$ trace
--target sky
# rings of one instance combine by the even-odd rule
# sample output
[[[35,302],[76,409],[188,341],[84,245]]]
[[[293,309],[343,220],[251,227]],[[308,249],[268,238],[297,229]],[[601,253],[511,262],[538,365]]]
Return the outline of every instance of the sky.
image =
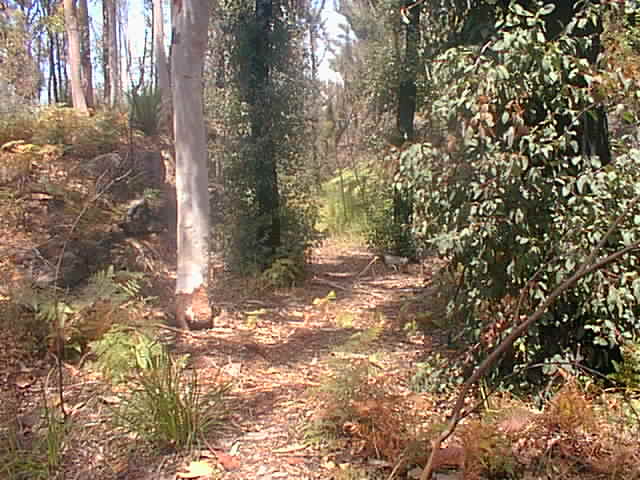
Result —
[[[142,53],[142,43],[144,40],[144,9],[142,0],[129,0],[130,5],[128,18],[129,26],[129,32],[133,39],[138,39],[138,45],[133,46],[140,51],[133,56],[140,56]],[[328,0],[325,4],[322,15],[327,35],[330,39],[335,40],[342,31],[339,25],[347,23],[345,18],[336,11],[335,0]],[[339,82],[341,81],[340,75],[331,69],[330,64],[331,55],[326,52],[322,48],[318,55],[322,60],[318,72],[320,80]],[[96,13],[92,12],[92,18],[97,19],[101,22],[101,11],[96,7]],[[168,18],[169,8],[167,4],[164,14]],[[170,28],[166,27],[164,32],[170,32]]]

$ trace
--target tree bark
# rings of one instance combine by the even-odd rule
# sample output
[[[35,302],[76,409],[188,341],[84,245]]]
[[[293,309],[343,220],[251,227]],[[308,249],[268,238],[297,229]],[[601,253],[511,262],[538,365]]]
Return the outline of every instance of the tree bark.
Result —
[[[171,115],[171,90],[168,63],[165,47],[164,22],[162,0],[153,0],[153,50],[155,54],[155,63],[157,78],[157,84],[160,94],[162,103],[161,112],[161,127],[170,125]]]
[[[176,324],[182,329],[211,325],[211,311],[208,298],[210,211],[208,191],[208,159],[203,107],[203,89],[202,76],[204,56],[208,38],[209,0],[173,0],[172,21],[174,34],[172,40],[171,70],[173,90],[175,150],[176,154],[176,181],[178,217],[177,236]]]
[[[280,222],[278,176],[275,155],[275,147],[271,130],[272,121],[270,113],[269,97],[271,38],[271,29],[273,22],[273,5],[272,0],[256,0],[255,9],[255,15],[256,27],[253,39],[254,48],[250,76],[250,85],[249,102],[251,106],[251,119],[252,139],[255,155],[254,173],[257,209],[260,225],[257,231],[257,244],[263,247],[266,254],[262,266],[268,265],[280,245]]]
[[[108,103],[111,108],[115,107],[119,102],[119,83],[118,79],[120,70],[118,66],[119,56],[117,37],[117,15],[116,0],[103,0],[106,6],[106,17],[108,21],[105,23],[104,40],[107,46],[108,77],[106,82],[108,94]]]
[[[87,102],[82,88],[81,71],[81,60],[80,33],[76,8],[73,0],[64,0],[64,10],[65,20],[68,37],[68,61],[71,72],[71,85],[72,103],[74,108],[83,113],[88,113]]]
[[[409,9],[407,15],[409,23],[405,25],[404,40],[404,55],[401,62],[401,75],[398,87],[398,101],[396,122],[400,146],[406,142],[411,142],[415,139],[414,126],[414,121],[417,103],[417,88],[416,84],[418,68],[418,48],[420,36],[420,12],[421,6],[410,0],[405,0],[405,8]],[[404,225],[410,225],[413,207],[409,198],[395,188],[393,200],[394,219],[397,224]],[[394,252],[403,255],[407,252]]]
[[[81,56],[81,77],[83,90],[88,107],[94,107],[94,98],[92,74],[91,52],[90,41],[90,30],[87,0],[78,0],[78,16],[80,32]]]
[[[110,94],[110,87],[109,56],[109,11],[108,0],[103,0],[102,5],[103,28],[102,35],[102,56],[103,78],[103,100],[105,104],[109,104]]]

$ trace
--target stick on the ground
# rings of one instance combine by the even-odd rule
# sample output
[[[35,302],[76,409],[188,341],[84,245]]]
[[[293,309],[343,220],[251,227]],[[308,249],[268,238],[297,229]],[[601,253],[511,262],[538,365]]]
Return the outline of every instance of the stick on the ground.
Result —
[[[431,442],[431,451],[426,465],[423,470],[419,480],[430,480],[433,472],[435,456],[441,445],[448,437],[452,435],[463,416],[462,412],[465,398],[471,387],[487,373],[501,356],[512,346],[514,342],[542,317],[549,307],[566,291],[570,289],[582,278],[616,261],[621,257],[634,250],[640,249],[640,241],[634,243],[597,261],[595,259],[598,253],[626,215],[640,199],[639,195],[633,199],[622,214],[613,222],[604,236],[594,248],[581,267],[570,277],[556,287],[535,312],[512,330],[477,368],[474,372],[462,385],[452,412],[452,416],[446,429]]]
[[[376,262],[381,258],[377,255],[373,257],[373,258],[361,272],[356,275],[356,278],[360,278],[362,276],[372,267],[372,265],[376,263]]]

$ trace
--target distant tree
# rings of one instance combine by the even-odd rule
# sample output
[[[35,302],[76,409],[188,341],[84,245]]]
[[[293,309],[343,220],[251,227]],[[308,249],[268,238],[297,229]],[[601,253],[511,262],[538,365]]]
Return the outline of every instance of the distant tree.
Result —
[[[153,0],[153,51],[155,55],[155,67],[157,82],[157,88],[159,89],[162,101],[162,115],[163,119],[162,123],[171,118],[171,93],[168,63],[165,47],[164,20],[162,0]]]
[[[89,112],[82,84],[81,71],[81,34],[78,19],[78,12],[74,0],[64,0],[64,6],[65,20],[68,38],[68,61],[71,74],[71,90],[73,107],[79,111],[85,113]]]
[[[0,79],[3,101],[8,100],[10,96],[15,100],[33,102],[37,97],[40,86],[41,75],[38,69],[38,62],[37,53],[34,48],[34,8],[29,5],[11,4],[0,9]]]
[[[112,107],[116,106],[119,102],[121,93],[120,88],[120,71],[119,64],[120,58],[118,40],[118,29],[117,0],[103,0],[103,18],[104,22],[103,29],[103,49],[106,53],[105,74],[105,94],[107,103]]]
[[[398,131],[399,147],[406,143],[414,142],[414,122],[417,105],[417,82],[419,66],[420,22],[421,5],[410,0],[406,0],[400,18],[404,20],[403,36],[403,46],[398,53],[400,57],[398,64],[400,69],[397,96],[396,125]],[[394,207],[394,221],[401,226],[410,227],[412,210],[413,208],[410,200],[407,195],[395,188],[393,197]]]
[[[209,324],[211,320],[211,311],[208,300],[210,212],[208,188],[208,170],[207,145],[203,109],[203,65],[207,42],[210,0],[174,0],[172,12],[173,35],[172,42],[171,69],[174,112],[174,127],[176,162],[176,181],[178,220],[177,229],[176,323],[181,328],[190,328]]]
[[[81,44],[81,69],[82,85],[85,97],[88,107],[94,107],[93,77],[92,70],[91,52],[90,29],[90,19],[88,9],[87,0],[78,0],[78,20],[80,32]]]
[[[261,224],[257,230],[257,241],[264,249],[266,258],[272,257],[280,244],[280,222],[278,180],[278,173],[276,164],[274,138],[270,131],[273,125],[273,121],[270,110],[271,101],[269,93],[272,56],[270,52],[272,45],[271,33],[274,19],[273,4],[272,0],[255,0],[255,27],[252,40],[253,54],[251,58],[248,99],[250,106],[250,119],[255,158],[255,191],[258,216],[261,220]]]

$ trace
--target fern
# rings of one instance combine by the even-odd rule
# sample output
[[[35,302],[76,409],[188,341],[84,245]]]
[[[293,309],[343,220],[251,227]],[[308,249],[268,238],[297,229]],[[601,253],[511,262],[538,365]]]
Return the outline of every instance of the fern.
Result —
[[[145,333],[124,325],[114,325],[102,338],[90,343],[90,347],[97,357],[97,366],[108,378],[117,383],[127,380],[134,372],[151,368],[157,358],[163,355],[162,346]]]
[[[90,341],[98,338],[122,317],[124,319],[127,313],[122,307],[127,302],[136,297],[140,291],[143,274],[116,270],[112,265],[104,270],[99,271],[92,275],[87,284],[78,294],[64,296],[54,287],[43,289],[26,288],[16,293],[16,302],[34,312],[36,321],[46,330],[44,337],[48,339],[49,347],[52,351],[81,352]]]

